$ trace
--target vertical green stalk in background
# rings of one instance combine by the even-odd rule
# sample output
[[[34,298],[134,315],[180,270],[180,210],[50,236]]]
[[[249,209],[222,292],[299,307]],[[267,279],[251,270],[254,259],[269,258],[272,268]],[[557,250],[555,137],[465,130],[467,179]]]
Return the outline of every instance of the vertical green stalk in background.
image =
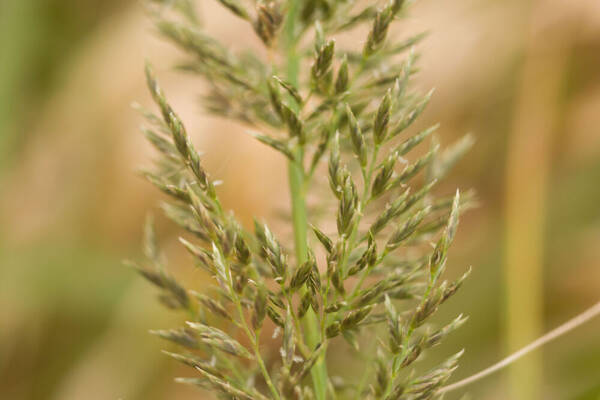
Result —
[[[306,261],[308,248],[307,241],[307,220],[304,184],[304,172],[302,162],[303,157],[302,150],[298,149],[296,155],[296,162],[290,161],[288,166],[289,172],[289,180],[292,209],[293,226],[296,255],[298,265]],[[287,52],[287,78],[292,85],[298,86],[300,61],[296,47],[295,22],[298,15],[298,0],[290,0],[285,28]],[[325,400],[327,389],[327,372],[323,355],[311,370],[311,374],[316,400]],[[306,343],[312,350],[321,341],[317,318],[313,310],[309,308],[303,320],[303,324]]]
[[[506,310],[506,332],[508,351],[512,352],[540,336],[543,331],[543,275],[544,231],[546,216],[546,200],[550,163],[552,134],[555,129],[559,112],[560,85],[566,61],[566,39],[569,35],[562,30],[548,33],[546,27],[555,17],[549,15],[554,7],[545,7],[545,1],[541,0],[533,3],[524,52],[524,57],[516,99],[512,127],[509,139],[506,166],[506,246],[505,250]],[[509,369],[509,391],[508,398],[518,400],[535,400],[544,398],[541,391],[542,373],[542,354],[538,352],[529,355]],[[538,35],[545,31],[543,38]]]
[[[32,61],[35,55],[36,38],[39,37],[41,21],[39,10],[39,2],[28,0],[0,0],[0,182],[8,169],[14,156],[17,143],[19,116],[19,110],[17,105],[24,101],[23,87],[27,80],[28,66]],[[6,264],[4,248],[6,244],[5,239],[8,233],[8,229],[4,223],[0,228],[0,264]],[[4,343],[0,343],[0,372],[10,360],[6,356],[11,352],[5,352]],[[0,273],[0,282],[4,283],[9,280],[5,276],[11,272],[11,268],[1,268]],[[0,188],[0,196],[5,195],[4,191]],[[0,291],[4,290],[0,284]]]
[[[0,65],[0,174],[10,160],[16,137],[15,127],[16,123],[15,117],[17,113],[16,106],[21,99],[22,85],[26,80],[27,66],[35,50],[35,40],[40,24],[36,10],[38,2],[30,0],[5,0],[0,2],[0,47],[2,54]]]

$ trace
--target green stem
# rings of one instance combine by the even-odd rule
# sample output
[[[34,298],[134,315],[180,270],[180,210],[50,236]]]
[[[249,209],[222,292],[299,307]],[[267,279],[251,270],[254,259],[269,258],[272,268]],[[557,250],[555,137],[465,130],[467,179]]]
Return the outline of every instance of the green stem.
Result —
[[[305,194],[303,189],[304,173],[302,167],[298,162],[289,163],[289,178],[292,207],[292,215],[296,255],[298,265],[306,261],[308,248],[307,241],[307,217],[305,203]],[[311,350],[314,349],[321,340],[320,335],[317,316],[313,310],[309,309],[303,319],[303,328],[306,343]],[[327,378],[327,372],[323,356],[314,366],[311,371],[316,398],[322,400],[326,400]],[[301,156],[302,152],[298,150],[296,155]]]
[[[304,174],[301,166],[299,162],[290,162],[288,166],[289,179],[292,207],[292,215],[294,235],[295,246],[297,261],[299,265],[306,261],[308,252],[307,237],[307,217],[305,203],[305,195],[303,185]],[[299,148],[296,152],[296,157],[302,157],[302,152]]]
[[[288,164],[289,180],[292,208],[292,214],[295,248],[298,266],[306,260],[308,251],[307,236],[307,219],[304,186],[303,149],[299,147],[296,151],[296,160]],[[297,86],[299,78],[300,61],[296,47],[296,21],[299,10],[299,0],[290,0],[285,29],[287,53],[287,78],[292,85]],[[315,364],[311,371],[316,400],[325,400],[327,396],[327,371],[323,355]],[[320,341],[319,322],[317,316],[310,308],[303,319],[305,341],[310,349],[314,349]]]
[[[281,398],[276,388],[271,379],[270,375],[262,358],[258,342],[258,333],[253,334],[246,322],[240,300],[238,296],[234,296],[234,301],[243,329],[251,343],[254,354],[264,379],[271,392],[275,400],[280,400]],[[231,288],[231,292],[234,293],[232,286]]]
[[[239,318],[241,327],[250,341],[255,358],[258,364],[264,379],[275,400],[281,400],[279,393],[272,381],[260,352],[258,331],[253,333],[249,327],[244,314],[240,298],[234,289],[229,263],[227,261],[226,265],[228,278],[228,287]]]

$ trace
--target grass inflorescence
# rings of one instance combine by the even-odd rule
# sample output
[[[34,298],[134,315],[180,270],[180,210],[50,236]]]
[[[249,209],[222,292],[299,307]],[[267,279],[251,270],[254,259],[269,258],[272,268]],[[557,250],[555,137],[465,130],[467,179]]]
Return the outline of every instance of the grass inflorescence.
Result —
[[[151,218],[145,227],[144,262],[133,266],[160,290],[160,300],[169,307],[187,312],[187,323],[175,328],[152,332],[177,345],[178,351],[165,353],[194,369],[182,382],[194,384],[227,399],[434,399],[457,366],[461,351],[427,372],[418,369],[418,357],[464,323],[462,315],[436,329],[428,322],[442,304],[458,290],[468,273],[454,281],[443,280],[448,254],[462,212],[468,207],[471,195],[434,196],[436,185],[471,143],[467,138],[442,151],[433,135],[438,125],[419,130],[413,128],[433,93],[420,93],[411,86],[418,58],[414,46],[424,37],[423,33],[399,40],[393,39],[389,28],[404,15],[409,1],[393,0],[376,5],[334,0],[218,0],[232,15],[248,23],[271,55],[262,60],[250,50],[236,54],[203,30],[190,1],[157,1],[159,9],[172,8],[177,12],[155,13],[157,30],[190,55],[183,68],[204,77],[210,89],[203,96],[206,111],[250,126],[255,138],[288,159],[292,205],[288,222],[294,230],[294,243],[283,243],[268,225],[257,220],[252,228],[243,227],[230,212],[223,209],[214,183],[178,114],[172,109],[149,64],[146,68],[147,83],[160,114],[144,110],[149,126],[143,132],[160,155],[155,169],[144,175],[172,200],[163,206],[166,215],[188,233],[181,241],[197,265],[213,278],[213,288],[205,294],[192,291],[167,271],[166,262],[158,248]],[[326,366],[332,343],[341,341],[366,360],[363,381],[353,383],[331,378]],[[368,33],[359,46],[344,49],[334,40],[359,26],[368,26]],[[322,204],[335,204],[331,213],[313,213],[305,206],[308,192],[329,199]],[[265,332],[279,334],[279,355],[275,358],[264,347]],[[365,330],[373,347],[364,348]],[[329,182],[318,180],[321,169]]]

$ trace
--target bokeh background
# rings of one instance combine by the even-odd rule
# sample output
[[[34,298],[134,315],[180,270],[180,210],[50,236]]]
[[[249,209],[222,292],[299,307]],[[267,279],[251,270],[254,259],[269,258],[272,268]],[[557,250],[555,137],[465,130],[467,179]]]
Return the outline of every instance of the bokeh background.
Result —
[[[152,60],[163,83],[205,155],[208,170],[226,183],[221,189],[226,203],[247,223],[253,215],[268,217],[288,200],[282,159],[248,139],[241,128],[202,114],[198,100],[201,84],[171,70],[180,55],[156,36],[139,0],[0,0],[0,400],[149,399],[207,399],[197,390],[173,383],[173,376],[188,373],[158,351],[165,345],[146,330],[167,327],[180,321],[158,306],[152,289],[120,263],[123,258],[138,256],[142,222],[146,213],[156,209],[161,196],[135,173],[138,167],[150,164],[152,154],[138,130],[142,119],[129,107],[132,100],[149,105],[142,72],[144,59]],[[443,311],[440,320],[464,311],[471,320],[439,350],[444,355],[462,346],[467,349],[456,379],[477,371],[600,300],[600,2],[596,0],[420,0],[398,31],[431,30],[421,49],[423,54],[417,85],[438,90],[421,123],[441,122],[440,141],[450,143],[466,132],[473,132],[477,144],[448,178],[447,187],[476,188],[480,206],[464,217],[451,256],[451,273],[457,274],[471,264],[474,272],[462,291]],[[471,399],[600,399],[600,320],[595,320],[523,360],[508,372],[499,373],[469,387]],[[199,2],[209,30],[232,46],[242,47],[249,38],[215,2]],[[176,252],[176,230],[159,218],[161,241],[172,254],[175,273],[196,281],[199,277],[189,273],[189,260]]]

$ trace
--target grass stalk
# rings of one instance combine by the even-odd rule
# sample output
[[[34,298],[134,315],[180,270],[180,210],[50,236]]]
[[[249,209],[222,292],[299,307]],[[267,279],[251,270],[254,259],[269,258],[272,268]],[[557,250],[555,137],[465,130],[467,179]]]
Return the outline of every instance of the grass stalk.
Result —
[[[547,191],[551,165],[550,160],[552,148],[553,132],[556,128],[562,76],[566,67],[565,50],[569,35],[562,32],[550,32],[551,40],[540,42],[536,32],[555,18],[550,11],[545,10],[545,2],[535,1],[531,10],[531,18],[525,43],[523,64],[520,77],[512,129],[509,140],[506,168],[506,239],[505,258],[507,347],[510,352],[541,335],[543,327],[543,277],[544,255],[544,229],[546,218]],[[509,368],[509,397],[515,399],[539,399],[543,396],[541,392],[542,376],[542,353],[536,353]],[[553,43],[551,51],[544,43]]]
[[[296,161],[289,161],[288,170],[295,249],[298,266],[306,260],[308,254],[307,233],[308,220],[306,211],[304,183],[303,153],[301,149],[296,149]],[[285,29],[287,52],[287,78],[292,85],[297,86],[298,80],[300,59],[297,53],[296,45],[295,22],[297,18],[299,7],[298,0],[290,1]],[[323,354],[311,370],[311,374],[316,400],[325,400],[327,396],[327,371]],[[305,336],[304,340],[310,349],[314,349],[321,340],[317,316],[313,310],[309,309],[303,319],[303,331]]]
[[[22,100],[22,86],[26,81],[29,70],[29,64],[34,63],[36,39],[40,34],[41,19],[37,2],[13,0],[0,2],[0,47],[5,55],[0,65],[0,175],[11,161],[13,152],[11,151],[16,144],[17,135],[16,124],[17,109],[16,105]]]

